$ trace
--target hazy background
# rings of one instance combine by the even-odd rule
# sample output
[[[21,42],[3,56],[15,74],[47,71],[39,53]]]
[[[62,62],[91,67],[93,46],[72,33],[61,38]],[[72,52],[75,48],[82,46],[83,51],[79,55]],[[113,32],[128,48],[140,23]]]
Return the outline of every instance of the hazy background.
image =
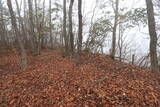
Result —
[[[131,40],[132,44],[131,48],[132,47],[133,49],[131,50],[135,50],[136,54],[136,55],[141,56],[146,55],[148,53],[149,47],[149,40],[148,27],[146,26],[141,25],[138,27],[136,27],[129,30],[125,31],[124,35],[126,36],[128,40]],[[101,17],[102,12],[100,8],[97,7],[96,10],[95,7],[95,6],[99,4],[96,4],[96,0],[83,0],[83,20],[86,24],[83,31],[84,33],[84,40],[86,39],[87,33],[88,31],[89,33],[89,27],[91,22],[91,18],[93,14],[93,11],[95,9],[95,13],[94,19],[93,21],[97,20],[100,16]],[[127,9],[129,10],[133,8],[144,7],[145,7],[145,0],[121,0],[124,1],[121,6],[129,8]],[[73,18],[76,24],[77,22],[77,0],[75,0],[74,4],[73,13],[75,14]],[[111,46],[112,45],[106,42],[106,48],[104,50],[107,55]],[[23,9],[23,4],[22,0],[18,0],[19,4],[21,5],[21,9]],[[107,0],[97,0],[99,3],[103,3],[105,1],[109,1]],[[49,0],[46,0],[46,10],[48,7]],[[63,0],[57,0],[59,3],[63,4]],[[40,0],[39,3],[41,5],[43,4],[43,0]],[[14,6],[16,7],[14,0],[12,0]],[[5,3],[3,4],[6,4],[6,0],[1,0]],[[112,8],[108,8],[107,10],[112,10]],[[53,4],[56,0],[53,0],[52,2]],[[69,4],[69,0],[67,0],[68,2]],[[16,10],[16,8],[15,7],[15,12]],[[110,39],[109,41],[111,41]],[[27,0],[26,1],[27,3]]]
[[[132,40],[135,47],[132,48],[137,48],[135,49],[137,53],[137,54],[142,55],[144,55],[148,53],[149,47],[149,41],[148,26],[145,26],[145,28],[142,24],[142,26],[134,28],[133,28],[130,30],[126,31],[124,35],[127,35],[128,39],[131,39]],[[86,16],[90,19],[92,15],[92,13],[94,9],[96,4],[96,0],[83,0],[84,5],[83,7],[85,11],[84,12],[84,16]],[[128,8],[128,10],[132,9],[133,8],[146,7],[145,4],[145,0],[123,0],[121,1],[125,1],[124,2],[123,6]],[[96,19],[96,18],[100,17],[101,10],[97,8],[96,10],[95,21]],[[106,1],[108,0],[106,0],[99,0],[103,2]],[[108,50],[105,51],[108,52]]]

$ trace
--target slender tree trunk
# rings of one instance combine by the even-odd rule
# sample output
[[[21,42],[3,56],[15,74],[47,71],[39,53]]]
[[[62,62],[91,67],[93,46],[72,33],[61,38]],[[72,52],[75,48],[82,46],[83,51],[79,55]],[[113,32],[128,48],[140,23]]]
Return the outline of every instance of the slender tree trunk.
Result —
[[[53,48],[53,42],[52,29],[52,14],[51,7],[52,9],[51,4],[52,3],[51,0],[49,0],[49,19],[50,31],[50,40],[51,48]]]
[[[69,54],[68,41],[67,33],[66,28],[66,18],[67,20],[66,11],[66,0],[63,0],[63,34],[65,47],[65,54],[68,55]]]
[[[135,63],[135,54],[133,54],[132,57],[132,65],[136,64]]]
[[[114,11],[115,11],[115,17],[113,30],[112,39],[112,45],[111,56],[114,60],[115,57],[116,49],[116,33],[117,29],[118,17],[119,4],[119,0],[116,0],[116,7]]]
[[[95,18],[96,9],[98,6],[98,0],[96,0],[96,4],[93,10],[93,13],[91,19],[91,24],[89,30],[89,35],[86,42],[85,49],[85,50],[90,51],[89,46],[90,48],[89,44],[90,46],[90,39],[92,39],[92,32],[94,23],[93,22],[94,16]]]
[[[37,30],[37,35],[38,33],[37,37],[38,35],[37,40],[38,38],[37,45],[37,53],[35,53],[39,55],[41,50],[41,42],[40,44],[41,38],[41,26],[42,28],[40,21],[39,23],[38,12],[38,7],[37,0],[33,0],[35,1],[35,14],[36,26],[35,26]]]
[[[27,1],[25,0],[23,0],[23,25],[25,29],[25,33],[27,41],[26,40],[27,44],[26,42],[27,47],[31,46],[30,41],[30,35],[28,35],[28,33],[26,29],[29,29],[27,28],[29,24],[28,22],[28,18],[27,14],[29,14],[26,12],[29,11],[25,8],[27,8]],[[26,10],[27,10],[27,11],[26,11]]]
[[[23,0],[23,7],[24,17],[23,15],[25,21],[26,15],[26,0]]]
[[[70,0],[69,13],[69,28],[70,42],[70,52],[72,53],[70,53],[73,58],[74,52],[74,38],[72,24],[72,12],[74,0]]]
[[[31,43],[32,51],[33,54],[36,54],[36,38],[34,30],[34,26],[33,15],[33,10],[32,1],[30,0],[28,0],[29,14],[29,23],[30,29],[29,33],[31,37],[30,39]]]
[[[42,22],[42,26],[44,29],[45,21],[45,0],[43,2],[43,15]],[[42,30],[41,33],[41,41],[39,45],[41,46],[39,46],[41,50],[43,46],[44,34],[44,30]]]
[[[152,0],[146,0],[147,11],[148,17],[148,23],[150,38],[150,53],[151,67],[152,70],[157,71],[159,70],[158,66],[157,51],[157,35],[155,27],[156,27],[155,22],[154,11],[153,4]]]
[[[16,20],[16,16],[15,18],[14,12],[12,6],[11,0],[7,0],[7,3],[11,17],[11,20],[12,26],[14,30],[17,37],[18,42],[20,47],[21,53],[21,67],[23,68],[27,67],[27,56],[22,40],[22,38],[19,31],[18,30]]]
[[[78,14],[79,22],[79,26],[78,39],[78,52],[81,52],[82,46],[82,38],[83,40],[82,35],[82,28],[83,30],[82,26],[83,28],[82,19],[82,0],[78,0]]]
[[[118,41],[119,53],[119,59],[121,63],[122,59],[122,44],[123,46],[122,41],[122,34],[123,36],[121,29],[121,25],[119,25],[119,34]]]
[[[7,35],[4,21],[3,12],[3,7],[2,0],[0,0],[0,34],[2,46],[4,46],[4,48],[7,44],[6,37]]]
[[[17,8],[17,9],[19,20],[20,26],[21,24],[22,31],[24,38],[25,43],[27,43],[27,36],[24,25],[23,20],[20,13],[20,9],[18,3],[18,2],[19,1],[15,0]]]

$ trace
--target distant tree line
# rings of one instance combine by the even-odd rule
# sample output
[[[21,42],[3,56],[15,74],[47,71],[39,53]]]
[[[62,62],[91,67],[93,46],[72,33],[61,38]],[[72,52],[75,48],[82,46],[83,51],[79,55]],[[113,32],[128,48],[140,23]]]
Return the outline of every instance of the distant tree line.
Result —
[[[23,0],[19,1],[15,0],[7,0],[7,8],[5,5],[6,1],[0,0],[0,44],[1,48],[19,48],[21,59],[21,67],[23,68],[27,67],[27,53],[28,51],[32,53],[32,55],[37,55],[41,54],[42,49],[47,48],[63,47],[64,49],[65,56],[69,56],[73,58],[78,58],[82,50],[83,50],[95,53],[104,53],[105,44],[108,38],[110,45],[110,54],[113,59],[117,59],[117,58],[121,61],[125,61],[125,59],[130,59],[126,56],[130,54],[132,64],[137,64],[134,50],[131,48],[133,47],[132,40],[128,40],[125,34],[127,31],[137,26],[144,25],[144,26],[148,25],[150,38],[149,60],[150,64],[150,68],[155,71],[159,71],[158,57],[159,55],[157,50],[158,44],[158,35],[156,29],[155,12],[153,0],[146,0],[146,8],[134,8],[129,10],[120,3],[123,1],[117,0],[112,0],[100,1],[96,0],[96,4],[91,17],[89,26],[89,30],[86,35],[84,31],[85,21],[85,17],[83,13],[83,0],[68,0],[70,1],[63,0],[63,4],[60,3],[60,0],[48,0],[49,4],[46,8],[46,4],[47,0]],[[96,9],[99,8],[103,12],[102,16],[95,20],[93,19],[96,15]],[[72,12],[76,10],[76,23],[73,19],[74,15]],[[160,2],[156,0],[156,6],[160,8]],[[141,65],[146,57],[145,57],[138,61]],[[13,8],[13,1],[15,4]],[[85,37],[86,40],[82,39]],[[107,7],[110,6],[110,9]],[[73,8],[76,7],[76,9]]]

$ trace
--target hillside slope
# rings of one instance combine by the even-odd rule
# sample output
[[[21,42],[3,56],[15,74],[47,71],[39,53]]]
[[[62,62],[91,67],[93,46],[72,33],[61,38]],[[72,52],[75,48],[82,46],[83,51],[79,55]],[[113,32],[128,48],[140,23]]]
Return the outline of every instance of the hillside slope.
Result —
[[[18,67],[18,56],[15,54],[7,52],[7,53],[0,54],[0,106],[9,107],[13,106],[23,107],[21,106],[32,107],[36,106],[39,107],[112,107],[110,106],[117,107],[160,107],[160,75],[144,69],[127,64],[112,60],[109,56],[101,55],[96,55],[87,53],[83,53],[81,57],[81,64],[77,66],[74,60],[62,57],[62,53],[59,51],[45,51],[39,56],[34,57],[32,56],[29,57],[29,66],[24,70],[20,70]]]

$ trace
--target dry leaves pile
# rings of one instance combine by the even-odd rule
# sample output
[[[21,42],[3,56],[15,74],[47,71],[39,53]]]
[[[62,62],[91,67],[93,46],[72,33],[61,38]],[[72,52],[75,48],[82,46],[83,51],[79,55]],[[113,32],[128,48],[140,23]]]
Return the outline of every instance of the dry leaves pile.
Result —
[[[160,107],[160,75],[144,69],[127,64],[112,60],[109,56],[102,55],[98,55],[83,53],[81,57],[81,63],[78,67],[74,60],[62,57],[61,52],[57,51],[45,51],[39,56],[29,56],[29,66],[24,70],[20,70],[18,66],[18,55],[8,52],[4,54],[0,54],[0,106],[9,107],[16,107],[14,106],[23,107],[34,107],[32,106],[41,107],[113,107]]]

